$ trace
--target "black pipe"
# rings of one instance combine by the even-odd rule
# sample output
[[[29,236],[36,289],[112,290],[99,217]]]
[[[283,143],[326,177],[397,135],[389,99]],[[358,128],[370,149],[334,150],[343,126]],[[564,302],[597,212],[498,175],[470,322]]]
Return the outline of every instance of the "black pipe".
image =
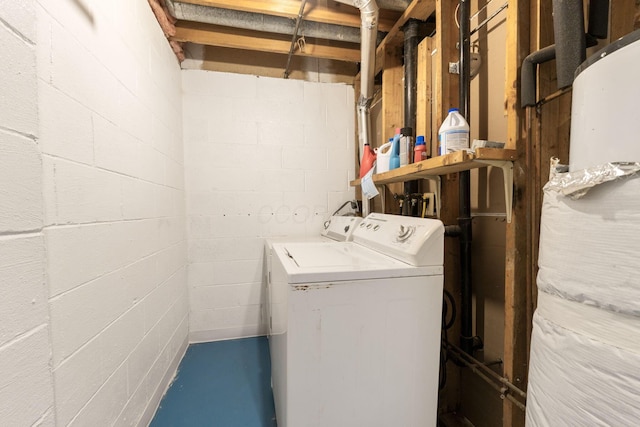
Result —
[[[586,47],[597,45],[597,39],[606,38],[608,33],[609,9],[609,0],[591,0],[589,6],[589,26],[588,33],[584,34],[583,14],[581,1],[553,0],[554,29],[556,44],[544,48],[529,55],[524,59],[521,70],[521,108],[537,104],[536,85],[536,75],[537,65],[557,58],[558,89],[572,84],[575,72],[586,56]]]
[[[460,53],[459,57],[460,63],[460,72],[459,97],[460,103],[459,107],[460,113],[464,116],[468,124],[470,121],[469,113],[470,97],[470,0],[460,0],[459,14],[460,26],[459,30],[460,44]]]
[[[445,237],[459,237],[461,234],[461,229],[459,225],[446,225],[445,228],[444,233]]]
[[[461,293],[460,316],[461,321],[460,340],[460,346],[467,354],[472,354],[474,347],[474,342],[472,326],[472,279],[471,256],[472,228],[472,222],[470,208],[470,171],[460,172],[459,197],[460,210],[458,220],[458,224],[460,227],[459,243],[460,247]]]
[[[588,34],[598,39],[606,39],[608,35],[609,9],[610,0],[590,0],[589,5]]]
[[[405,82],[404,89],[404,125],[402,131],[403,135],[410,135],[412,139],[416,126],[417,96],[417,50],[419,39],[419,34],[420,24],[418,20],[410,19],[403,25],[404,39],[404,78]],[[413,194],[418,192],[418,181],[409,181],[404,184],[405,194]],[[413,216],[418,216],[417,203],[415,206],[407,205],[407,214]],[[412,150],[406,154],[411,158],[413,154]]]
[[[578,67],[586,58],[586,47],[583,6],[583,0],[553,0],[553,8],[554,34],[556,50],[556,68],[558,89],[560,89],[570,86],[573,82],[575,72]]]
[[[521,71],[521,107],[524,108],[528,106],[532,106],[536,104],[537,97],[536,84],[536,75],[537,65],[555,59],[556,55],[556,50],[555,45],[551,45],[530,54],[523,60]]]
[[[472,233],[470,186],[470,171],[461,171],[459,175],[459,211],[458,224],[460,228],[459,242],[460,246],[461,290],[461,304],[460,311],[461,327],[460,346],[465,352],[472,354],[473,350],[472,311],[471,249]],[[460,28],[460,80],[459,84],[460,106],[460,111],[468,123],[470,122],[470,11],[471,7],[470,0],[460,0],[459,16]]]
[[[419,21],[410,18],[403,27],[404,37],[404,70],[405,86],[404,109],[404,127],[408,127],[415,130],[416,128],[417,92],[417,51],[419,31]]]

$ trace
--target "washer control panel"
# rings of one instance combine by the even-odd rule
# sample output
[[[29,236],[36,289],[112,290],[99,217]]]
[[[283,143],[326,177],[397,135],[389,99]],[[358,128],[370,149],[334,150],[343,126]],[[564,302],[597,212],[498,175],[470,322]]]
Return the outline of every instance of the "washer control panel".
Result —
[[[373,213],[364,218],[353,233],[353,241],[357,243],[397,259],[416,266],[431,265],[442,265],[443,261],[444,227],[440,220],[428,218],[420,218],[385,214]]]

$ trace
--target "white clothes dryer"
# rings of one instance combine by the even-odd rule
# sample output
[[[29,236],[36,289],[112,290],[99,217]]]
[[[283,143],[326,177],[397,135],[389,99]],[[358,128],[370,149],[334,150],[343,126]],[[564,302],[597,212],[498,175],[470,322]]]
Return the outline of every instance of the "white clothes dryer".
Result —
[[[444,228],[439,220],[372,213],[366,217],[353,233],[353,241],[340,243],[313,242],[301,243],[277,243],[273,245],[274,255],[269,293],[270,317],[269,321],[272,380],[278,427],[387,427],[391,426],[418,427],[436,426],[442,304]]]
[[[267,325],[269,317],[269,307],[267,298],[268,292],[268,285],[271,274],[274,243],[313,242],[340,242],[351,241],[353,233],[362,220],[362,217],[350,216],[342,216],[334,215],[324,222],[322,231],[319,235],[309,236],[282,236],[272,237],[265,239],[263,262],[263,266],[262,270],[263,274],[263,294],[261,314],[263,325]]]

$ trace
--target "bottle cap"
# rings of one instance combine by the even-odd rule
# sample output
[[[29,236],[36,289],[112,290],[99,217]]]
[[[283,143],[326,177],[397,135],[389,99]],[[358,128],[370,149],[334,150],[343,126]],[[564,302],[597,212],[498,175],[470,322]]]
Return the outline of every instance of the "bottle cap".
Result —
[[[398,127],[397,129],[396,127],[395,134],[401,134],[401,128]]]
[[[459,108],[451,108],[447,111],[450,113],[454,111],[459,112]]]
[[[413,136],[413,129],[410,127],[405,127],[401,129],[401,134],[405,136]]]
[[[416,141],[416,145],[425,145],[424,136],[420,135],[421,136],[417,136]]]

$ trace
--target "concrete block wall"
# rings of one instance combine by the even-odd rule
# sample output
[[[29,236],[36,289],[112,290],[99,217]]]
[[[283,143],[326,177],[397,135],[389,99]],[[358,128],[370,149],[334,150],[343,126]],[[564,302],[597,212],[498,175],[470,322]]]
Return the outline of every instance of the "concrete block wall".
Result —
[[[54,422],[54,406],[53,383],[49,365],[51,350],[49,335],[50,330],[45,282],[45,247],[43,234],[42,161],[38,141],[38,99],[37,95],[35,1],[26,0],[21,2],[0,2],[0,50],[3,59],[0,63],[0,188],[0,424],[8,426],[26,426],[33,425],[52,426]]]
[[[58,0],[39,0],[36,5],[37,29],[37,82],[32,82],[39,95],[38,145],[41,150],[42,200],[38,207],[46,248],[46,276],[56,425],[146,425],[150,420],[186,348],[188,335],[188,310],[180,68],[146,0]]]
[[[190,341],[197,342],[259,335],[267,333],[261,317],[263,244],[267,237],[319,235],[323,223],[343,202],[355,198],[348,182],[354,178],[354,94],[353,87],[341,84],[317,83],[195,70],[183,70],[183,114],[188,237],[189,247]]]

